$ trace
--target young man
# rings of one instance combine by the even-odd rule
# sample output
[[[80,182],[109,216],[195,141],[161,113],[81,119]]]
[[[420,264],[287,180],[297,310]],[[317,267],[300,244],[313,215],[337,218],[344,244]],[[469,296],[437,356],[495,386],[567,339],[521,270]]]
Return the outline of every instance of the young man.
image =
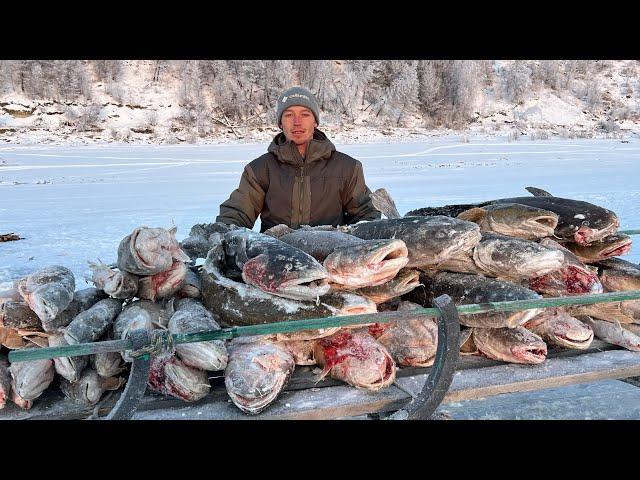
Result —
[[[261,232],[278,224],[285,224],[295,229],[302,225],[341,225],[355,223],[359,221],[379,219],[381,215],[372,204],[369,190],[365,183],[361,162],[336,150],[332,142],[317,128],[319,124],[319,110],[317,102],[312,93],[302,87],[294,87],[283,92],[277,100],[277,124],[282,130],[269,145],[267,153],[249,163],[245,168],[238,187],[220,207],[220,214],[215,221],[252,228],[259,214],[261,218]]]

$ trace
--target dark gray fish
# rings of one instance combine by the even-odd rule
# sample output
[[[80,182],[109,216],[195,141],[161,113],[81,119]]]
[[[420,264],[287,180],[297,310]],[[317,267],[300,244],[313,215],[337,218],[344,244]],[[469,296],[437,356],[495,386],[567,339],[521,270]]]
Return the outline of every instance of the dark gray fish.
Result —
[[[640,266],[622,259],[616,258],[610,258],[598,262],[594,265],[598,268],[598,273],[600,280],[607,291],[619,291],[640,290]]]
[[[578,349],[587,349],[592,342],[594,336],[594,332],[589,326],[568,314],[564,309],[552,308],[548,308],[522,326],[540,336],[545,342],[565,348]]]
[[[631,351],[640,351],[640,336],[627,329],[623,328],[619,322],[614,322],[600,320],[587,316],[578,316],[577,318],[591,328],[596,336],[605,342],[620,346]]]
[[[255,286],[267,293],[296,300],[314,300],[328,292],[330,287],[326,280],[328,274],[325,268],[312,257],[304,252],[272,237],[246,229],[238,229],[225,234],[223,242],[228,273],[240,274],[245,283]]]
[[[175,303],[175,312],[169,321],[168,329],[171,334],[180,334],[204,332],[221,329],[216,319],[217,315],[213,314],[198,301],[191,299],[182,299]],[[175,348],[177,354],[185,365],[204,370],[211,371],[224,370],[227,364],[228,356],[224,341],[220,340],[210,340],[212,341],[177,344]]]
[[[187,265],[181,261],[174,261],[170,268],[153,276],[141,277],[139,281],[139,288],[137,294],[138,298],[154,301],[159,298],[166,298],[178,292],[184,284],[188,270]]]
[[[126,339],[131,331],[143,329],[150,333],[154,328],[154,324],[158,324],[161,314],[161,306],[155,303],[147,300],[137,300],[125,306],[115,320],[113,324],[113,335],[115,339]],[[123,359],[128,362],[134,361],[131,355],[131,351],[124,351],[122,354]]]
[[[86,356],[61,357],[57,357],[53,359],[55,371],[64,378],[70,382],[77,382],[88,363],[89,357],[85,355]],[[65,346],[69,343],[66,341],[62,332],[56,332],[49,335],[48,340],[48,346],[50,347]]]
[[[175,354],[167,353],[152,357],[148,382],[148,386],[153,390],[164,395],[168,395],[189,402],[193,402],[202,399],[209,393],[211,386],[206,372],[186,366]]]
[[[542,297],[533,291],[510,282],[474,275],[445,272],[438,272],[432,275],[421,275],[420,282],[423,286],[419,286],[402,298],[417,303],[425,307],[431,307],[434,299],[444,294],[450,295],[456,305],[481,304],[495,302],[538,299]],[[472,327],[487,327],[491,328],[506,327],[512,328],[522,324],[529,320],[539,313],[540,309],[531,309],[517,312],[495,312],[460,315],[461,324]]]
[[[248,343],[232,341],[229,345],[229,360],[225,372],[225,384],[228,395],[236,406],[245,413],[256,414],[262,411],[275,400],[286,384],[295,367],[295,360],[290,351],[279,344],[259,341]]]
[[[553,236],[558,220],[558,215],[549,211],[527,205],[506,203],[502,203],[473,208],[460,213],[457,218],[473,222],[478,224],[482,232],[491,232],[531,240]]]
[[[177,227],[167,230],[163,228],[151,228],[143,226],[137,228],[120,242],[118,249],[118,257],[117,264],[119,269],[140,276],[151,276],[169,269],[172,265],[174,260],[185,262],[190,262],[190,258],[182,251],[175,237]]]
[[[379,286],[366,287],[358,289],[356,293],[370,299],[377,304],[380,304],[410,292],[420,284],[419,279],[419,272],[411,269],[402,269],[395,278]]]
[[[348,233],[367,240],[382,239],[401,239],[407,247],[409,260],[406,267],[433,267],[453,256],[461,252],[471,251],[481,239],[480,228],[474,223],[443,216],[425,217],[415,216],[365,222],[347,226],[341,228]]]
[[[76,316],[74,320],[64,329],[64,338],[70,344],[74,344],[92,342],[98,339],[113,323],[122,310],[122,300],[110,298],[107,298],[98,302],[88,309]]]
[[[564,255],[564,259],[562,267],[549,273],[529,279],[529,288],[539,293],[552,296],[559,296],[576,295],[596,293],[603,293],[603,287],[594,271],[582,263],[575,255],[555,241],[549,238],[540,240],[540,244],[546,247],[556,249]]]
[[[323,371],[317,376],[318,381],[328,375],[332,378],[340,380],[360,389],[376,391],[388,387],[396,378],[396,366],[392,357],[385,347],[374,339],[369,333],[363,330],[351,330],[345,329],[331,336],[322,338],[316,341],[314,347],[314,358]]]
[[[625,234],[618,233],[608,236],[599,241],[595,241],[587,245],[582,245],[572,242],[566,242],[564,246],[578,257],[582,262],[591,264],[613,257],[624,255],[631,251],[632,245],[632,240],[630,236]]]
[[[89,262],[89,266],[92,271],[92,276],[90,280],[96,287],[102,290],[111,297],[121,299],[131,298],[135,296],[138,290],[139,277],[131,273],[124,271],[117,271],[110,268],[102,262],[97,263]]]
[[[19,292],[25,301],[41,320],[43,324],[53,319],[61,312],[67,308],[71,302],[73,298],[75,287],[75,280],[72,272],[65,267],[59,265],[55,265],[44,268],[18,281],[17,286]]]
[[[91,287],[74,292],[74,296],[72,301],[66,309],[58,314],[55,318],[42,323],[43,329],[47,332],[56,331],[67,326],[77,315],[83,312],[91,307],[101,300],[108,298],[108,296],[103,290]]]
[[[0,409],[3,409],[5,407],[7,400],[11,398],[11,375],[9,369],[9,362],[4,354],[0,353]]]
[[[77,381],[71,382],[65,379],[61,380],[60,387],[64,395],[75,402],[84,405],[94,405],[98,403],[105,391],[117,390],[127,382],[122,378],[110,377],[112,378],[103,378],[94,370],[87,368],[82,373],[80,377]]]
[[[303,227],[276,238],[286,243],[305,252],[313,257],[320,262],[323,262],[336,248],[352,246],[366,241],[360,238],[335,230],[320,230]]]
[[[193,225],[189,233],[189,236],[180,242],[180,246],[186,254],[194,260],[198,258],[206,258],[210,248],[218,243],[218,238],[223,235],[232,230],[240,228],[234,225],[227,225],[220,222],[209,224],[199,224]]]
[[[475,327],[472,334],[474,343],[480,352],[489,358],[512,363],[531,364],[538,364],[542,362],[546,359],[547,351],[547,344],[537,335],[523,327],[507,328],[481,328]]]

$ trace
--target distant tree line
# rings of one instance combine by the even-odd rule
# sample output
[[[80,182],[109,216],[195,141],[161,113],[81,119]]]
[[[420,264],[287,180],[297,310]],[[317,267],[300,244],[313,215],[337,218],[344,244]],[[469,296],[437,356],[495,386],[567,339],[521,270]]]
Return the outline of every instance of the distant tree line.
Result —
[[[418,119],[425,126],[462,126],[471,121],[482,102],[490,95],[513,104],[523,103],[534,89],[543,87],[558,91],[568,91],[585,101],[590,108],[600,107],[604,95],[592,75],[612,67],[608,61],[521,61],[509,62],[443,60],[282,60],[233,60],[155,61],[93,60],[89,61],[13,60],[0,62],[0,95],[18,94],[29,99],[82,104],[93,118],[98,116],[93,96],[97,84],[116,102],[136,102],[127,83],[128,74],[135,68],[144,76],[140,81],[159,89],[171,89],[183,112],[176,121],[192,128],[205,131],[214,123],[257,126],[272,124],[275,100],[282,89],[292,85],[301,85],[310,89],[319,101],[323,117],[327,122],[349,124],[361,116],[371,124],[382,126],[403,126]],[[638,86],[638,69],[634,67],[628,74],[628,87],[632,93]]]

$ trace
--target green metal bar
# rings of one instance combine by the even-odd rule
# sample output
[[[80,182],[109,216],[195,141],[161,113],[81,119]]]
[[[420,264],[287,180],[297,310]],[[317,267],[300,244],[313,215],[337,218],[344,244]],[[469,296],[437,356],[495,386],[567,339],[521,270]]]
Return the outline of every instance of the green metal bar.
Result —
[[[173,334],[172,339],[174,344],[231,339],[236,337],[280,333],[289,333],[298,331],[373,323],[387,323],[391,321],[411,318],[418,314],[433,317],[440,317],[438,308],[423,308],[405,312],[383,312],[372,314],[328,317],[246,326],[234,327],[213,331],[185,334]],[[541,299],[498,302],[457,306],[459,315],[463,315],[503,311],[518,311],[536,308],[545,308],[572,305],[582,305],[640,299],[640,289],[635,291],[615,292],[579,296],[546,298]],[[59,357],[87,355],[102,352],[123,351],[133,349],[130,339],[126,339],[46,348],[14,350],[9,353],[9,360],[13,362],[54,358]]]
[[[636,230],[638,229],[634,230],[624,230],[616,232],[619,233],[629,235],[640,235],[640,230]]]

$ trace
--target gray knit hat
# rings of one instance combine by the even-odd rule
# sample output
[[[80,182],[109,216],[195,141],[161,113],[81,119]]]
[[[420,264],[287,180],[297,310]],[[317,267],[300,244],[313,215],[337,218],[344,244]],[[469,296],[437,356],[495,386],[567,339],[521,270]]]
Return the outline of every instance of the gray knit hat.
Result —
[[[307,89],[300,87],[294,87],[284,91],[278,98],[276,115],[278,127],[280,126],[283,112],[288,108],[292,106],[303,106],[309,108],[313,113],[317,124],[319,124],[319,108],[316,100],[313,94]]]

